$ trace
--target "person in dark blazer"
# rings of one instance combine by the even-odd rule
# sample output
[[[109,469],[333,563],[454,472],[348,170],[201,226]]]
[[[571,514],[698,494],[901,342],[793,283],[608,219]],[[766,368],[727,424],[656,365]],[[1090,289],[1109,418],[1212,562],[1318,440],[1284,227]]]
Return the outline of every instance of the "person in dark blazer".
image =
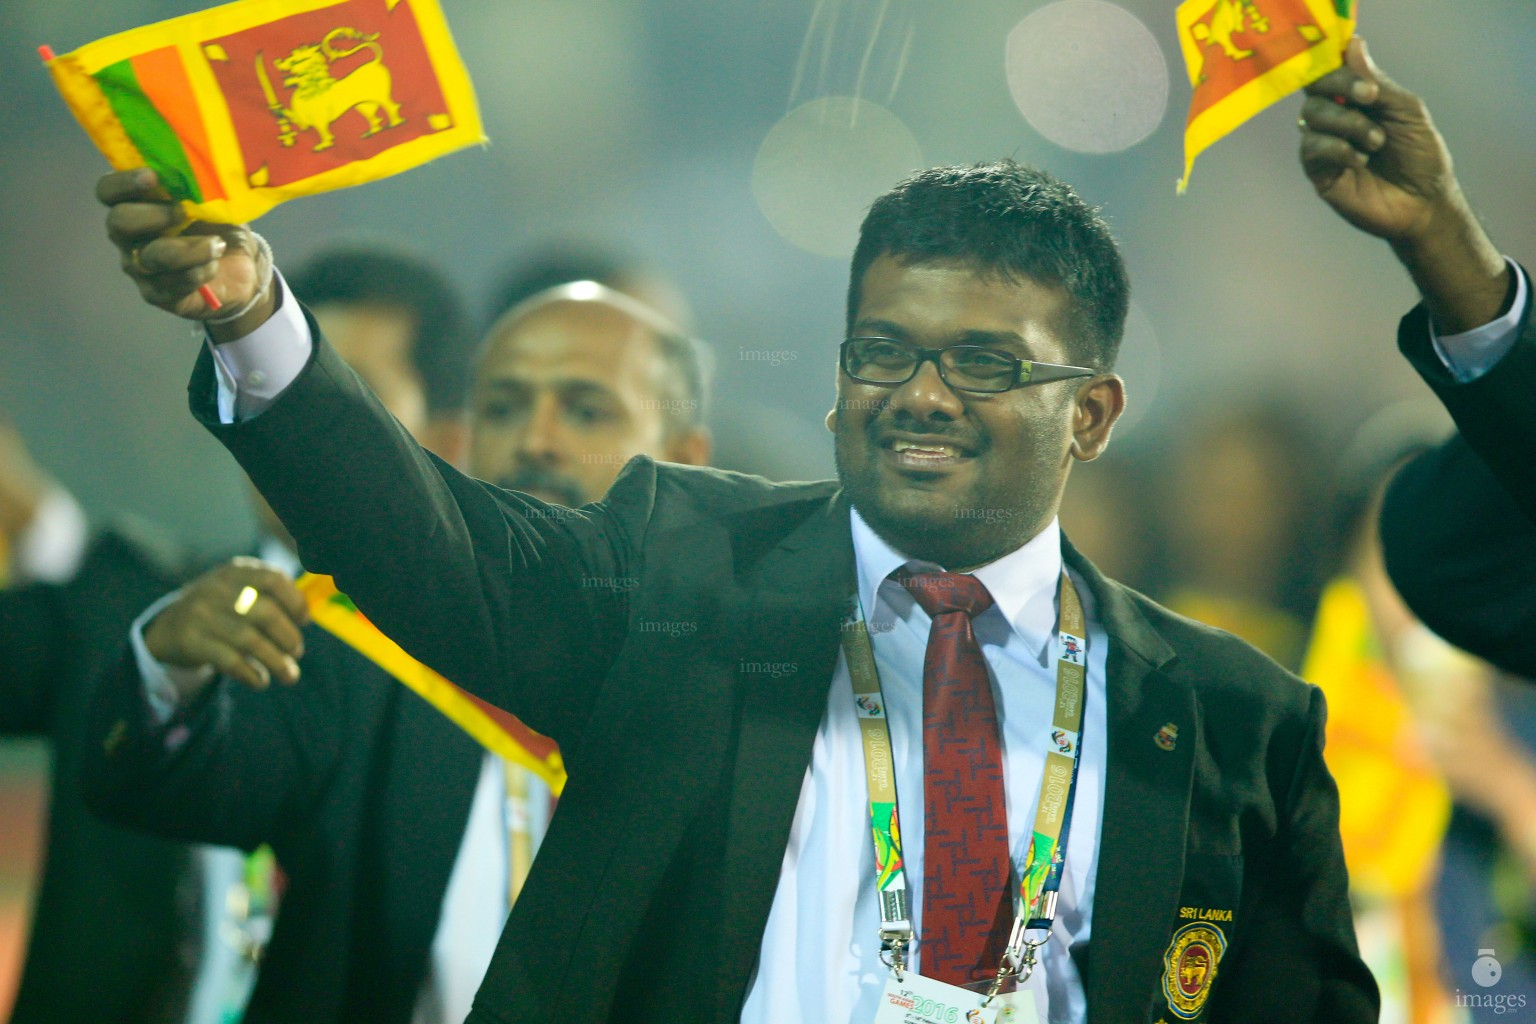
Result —
[[[157,713],[147,683],[158,671],[127,651],[98,689],[86,775],[90,802],[105,818],[159,835],[250,849],[270,843],[287,879],[275,928],[243,1019],[247,1022],[437,1022],[463,1019],[505,920],[509,864],[505,772],[527,772],[493,757],[443,714],[324,630],[308,625],[301,598],[284,573],[250,561],[221,566],[188,586],[147,623],[142,652],[173,665],[169,713]],[[699,426],[705,382],[692,345],[646,308],[617,293],[593,287],[551,290],[525,303],[492,329],[478,363],[470,403],[470,464],[478,473],[580,503],[601,496],[630,455],[648,450],[677,459],[708,458],[707,437]],[[548,789],[525,778],[531,847],[536,848],[547,818]],[[263,598],[241,615],[233,606],[244,586],[257,587]],[[399,422],[420,429],[415,401],[396,403]],[[271,631],[282,651],[262,642]]]
[[[131,621],[145,605],[186,576],[184,554],[146,529],[120,524],[92,540],[70,582],[37,582],[0,591],[0,735],[47,737],[51,754],[50,796],[44,862],[21,981],[11,1018],[14,1024],[83,1020],[132,1024],[183,1022],[198,957],[199,893],[188,850],[181,845],[104,824],[87,810],[80,791],[86,741],[85,708],[101,672],[119,648]]]
[[[50,740],[52,767],[44,868],[13,1018],[17,1024],[78,1020],[196,1024],[223,1019],[226,1009],[243,1001],[250,969],[223,937],[226,876],[238,880],[241,862],[231,851],[188,847],[174,839],[198,837],[165,833],[154,836],[108,824],[88,810],[82,796],[83,777],[105,738],[86,722],[98,682],[120,651],[137,615],[211,562],[142,527],[124,525],[105,531],[65,568],[48,568],[59,580],[0,591],[0,733],[44,736]],[[296,278],[344,342],[347,353],[382,393],[408,391],[404,403],[426,420],[425,437],[436,424],[459,419],[464,381],[452,366],[468,357],[458,299],[437,273],[416,259],[374,249],[345,249],[321,254]],[[19,441],[1,437],[0,507],[37,506],[35,519],[58,518],[60,501],[75,509],[68,496],[23,502],[29,467]],[[267,534],[283,535],[281,524],[257,501]]]
[[[1388,241],[1421,293],[1422,302],[1400,321],[1398,347],[1454,417],[1459,433],[1403,467],[1388,491],[1380,516],[1388,572],[1409,605],[1426,625],[1453,643],[1517,675],[1536,678],[1536,403],[1536,327],[1531,320],[1531,283],[1525,270],[1499,253],[1473,212],[1453,171],[1450,153],[1421,99],[1381,72],[1357,41],[1345,67],[1312,85],[1303,112],[1302,162],[1319,194],[1355,227]]]
[[[423,452],[340,363],[293,298],[252,270],[253,238],[238,226],[162,238],[178,213],[152,200],[153,174],[121,171],[97,186],[128,272],[149,302],[197,319],[207,315],[194,289],[206,281],[238,317],[212,327],[189,388],[194,412],[228,447],[293,530],[309,564],[331,573],[371,618],[417,657],[561,743],[571,781],[479,992],[470,1021],[869,1021],[915,972],[967,1000],[1009,961],[995,956],[1013,918],[1008,881],[1027,852],[1060,663],[1085,658],[1081,733],[1051,739],[1080,756],[1054,918],[1021,996],[1054,1021],[1375,1021],[1378,994],[1354,946],[1334,787],[1323,763],[1321,695],[1237,639],[1181,618],[1103,577],[1061,537],[1054,516],[1071,465],[1103,450],[1125,398],[1112,366],[1129,299],[1123,264],[1102,220],[1063,183],[1010,162],[918,173],[871,206],[854,256],[833,413],[839,481],[796,485],[636,458],[600,502],[572,510],[468,478]],[[853,594],[864,608],[888,715],[916,947],[898,921],[881,925],[856,713],[841,644]],[[1083,599],[1086,637],[1055,628],[1065,579]],[[253,393],[240,376],[258,366],[268,388]],[[974,759],[946,774],[945,747]],[[968,872],[961,862],[986,845],[985,867]],[[900,979],[880,957],[909,954]]]

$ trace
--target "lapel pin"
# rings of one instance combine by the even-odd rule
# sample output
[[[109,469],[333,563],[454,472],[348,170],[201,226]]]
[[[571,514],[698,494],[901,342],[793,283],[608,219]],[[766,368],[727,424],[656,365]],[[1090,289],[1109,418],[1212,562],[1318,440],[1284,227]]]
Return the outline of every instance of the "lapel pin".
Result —
[[[1176,746],[1178,734],[1177,726],[1170,722],[1160,728],[1153,738],[1156,745],[1164,751],[1173,751]]]

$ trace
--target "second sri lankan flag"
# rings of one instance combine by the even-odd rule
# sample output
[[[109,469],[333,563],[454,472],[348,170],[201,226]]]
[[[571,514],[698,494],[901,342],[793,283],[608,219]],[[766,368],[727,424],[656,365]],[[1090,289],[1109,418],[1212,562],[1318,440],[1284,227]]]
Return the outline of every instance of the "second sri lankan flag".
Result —
[[[554,741],[528,727],[514,716],[465,691],[414,658],[369,621],[345,594],[339,592],[330,576],[306,573],[295,583],[304,596],[314,622],[369,659],[446,716],[489,751],[543,779],[555,797],[560,797],[567,779],[561,754]]]
[[[1176,12],[1178,34],[1193,90],[1185,136],[1185,169],[1177,191],[1185,192],[1195,158],[1209,146],[1270,105],[1341,66],[1345,48],[1355,27],[1355,0],[1183,0]]]
[[[458,149],[485,141],[473,89],[436,0],[239,0],[233,3],[104,38],[47,62],[54,81],[78,120],[115,169],[150,166],[173,197],[182,201],[189,218],[221,222],[247,222],[285,200],[386,177]]]

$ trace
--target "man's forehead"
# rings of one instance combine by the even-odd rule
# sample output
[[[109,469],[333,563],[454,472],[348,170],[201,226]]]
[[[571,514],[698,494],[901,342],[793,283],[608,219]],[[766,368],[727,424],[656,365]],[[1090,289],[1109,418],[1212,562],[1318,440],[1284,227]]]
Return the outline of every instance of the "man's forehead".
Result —
[[[1016,329],[1021,322],[1053,319],[1068,309],[1070,300],[1064,288],[1026,276],[1011,274],[970,261],[946,260],[911,261],[884,255],[871,263],[861,283],[856,320],[897,316],[934,320],[961,319],[1000,329]]]
[[[652,329],[620,309],[598,302],[561,302],[540,306],[511,323],[500,325],[489,341],[480,367],[482,380],[514,378],[569,378],[599,380],[614,385],[649,383],[657,371],[658,346]]]

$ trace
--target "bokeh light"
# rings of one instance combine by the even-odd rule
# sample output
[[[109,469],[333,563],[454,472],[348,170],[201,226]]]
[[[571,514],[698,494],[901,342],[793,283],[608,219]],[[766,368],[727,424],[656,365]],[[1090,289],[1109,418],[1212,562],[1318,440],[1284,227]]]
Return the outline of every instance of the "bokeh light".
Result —
[[[872,200],[924,164],[921,150],[913,134],[897,116],[878,104],[850,96],[831,96],[812,101],[792,110],[770,130],[759,148],[752,174],[752,191],[765,217],[780,235],[796,246],[823,256],[846,260],[854,248],[859,223]]]
[[[1120,6],[1100,0],[1065,0],[1045,6],[1026,17],[1009,34],[1006,47],[1006,73],[1015,104],[1033,128],[1052,142],[1067,149],[1089,153],[1115,153],[1135,145],[1155,131],[1165,114],[1170,86],[1168,64],[1154,36],[1137,17]]]

